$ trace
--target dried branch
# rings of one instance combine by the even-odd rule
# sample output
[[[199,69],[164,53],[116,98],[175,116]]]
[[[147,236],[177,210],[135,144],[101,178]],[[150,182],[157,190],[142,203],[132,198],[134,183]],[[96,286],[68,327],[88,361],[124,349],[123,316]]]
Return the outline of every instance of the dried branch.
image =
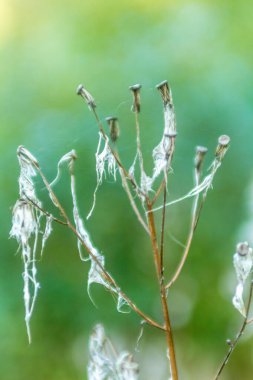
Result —
[[[244,318],[241,326],[234,340],[233,341],[229,340],[227,342],[229,345],[229,349],[219,368],[214,380],[217,380],[220,376],[225,367],[228,362],[230,357],[237,345],[244,332],[247,325],[249,323],[248,318],[253,292],[253,281],[251,281],[249,295],[246,310],[246,314]]]
[[[58,199],[55,194],[46,178],[40,168],[39,166],[37,169],[50,195],[53,200],[55,205],[60,211],[65,220],[68,227],[75,235],[81,243],[84,248],[92,259],[100,269],[104,276],[107,282],[116,289],[118,293],[129,305],[134,311],[152,326],[161,330],[165,328],[153,320],[138,308],[125,293],[121,290],[119,286],[109,273],[106,270],[96,256],[92,253],[90,248],[86,245],[82,238],[73,225],[67,215],[63,207]]]
[[[156,269],[158,282],[159,283],[161,300],[166,331],[166,337],[169,355],[169,361],[171,370],[172,380],[178,380],[178,375],[176,359],[174,344],[172,331],[169,313],[166,295],[166,291],[163,278],[161,275],[162,271],[161,266],[161,259],[159,254],[159,250],[157,242],[157,238],[153,212],[151,203],[147,203],[148,215],[149,227],[150,231],[150,235],[154,257],[154,261]]]

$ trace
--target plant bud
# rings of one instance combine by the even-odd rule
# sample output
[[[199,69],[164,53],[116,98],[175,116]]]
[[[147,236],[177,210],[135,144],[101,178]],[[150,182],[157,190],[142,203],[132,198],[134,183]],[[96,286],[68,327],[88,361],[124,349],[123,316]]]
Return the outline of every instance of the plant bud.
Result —
[[[96,104],[94,99],[90,93],[86,90],[82,84],[80,84],[77,88],[76,93],[82,97],[86,102],[90,110],[94,110],[96,108]]]
[[[202,146],[197,146],[196,149],[196,153],[194,161],[195,167],[198,172],[199,172],[203,163],[204,158],[208,150],[206,147]]]
[[[171,90],[170,89],[167,80],[165,80],[157,85],[156,87],[159,91],[161,95],[164,105],[164,106],[169,105],[172,107],[173,107],[172,98]]]
[[[227,135],[221,135],[218,140],[218,143],[215,154],[216,158],[221,161],[223,158],[228,148],[230,141],[230,137]]]
[[[117,140],[119,136],[119,130],[118,121],[117,117],[107,117],[106,120],[109,126],[110,130],[110,136],[113,143],[115,143]]]
[[[140,105],[140,90],[142,86],[140,84],[136,84],[134,85],[129,87],[133,94],[133,103],[132,108],[131,108],[133,112],[135,112],[139,113],[140,111],[141,106]]]

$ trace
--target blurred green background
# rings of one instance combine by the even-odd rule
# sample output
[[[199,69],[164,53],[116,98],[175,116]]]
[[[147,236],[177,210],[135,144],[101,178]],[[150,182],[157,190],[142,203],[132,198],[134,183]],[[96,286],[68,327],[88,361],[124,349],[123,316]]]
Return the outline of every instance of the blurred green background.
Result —
[[[169,188],[171,199],[187,192],[192,187],[192,164],[195,146],[201,144],[210,148],[207,162],[211,162],[218,135],[225,133],[232,137],[231,147],[214,182],[214,190],[210,192],[192,248],[190,257],[180,279],[171,294],[171,314],[181,379],[211,379],[226,351],[225,339],[233,337],[240,323],[240,316],[230,303],[236,284],[231,258],[238,240],[252,240],[250,227],[251,215],[249,184],[252,180],[253,62],[253,16],[252,1],[200,1],[136,0],[58,1],[0,0],[0,103],[1,189],[0,193],[1,217],[0,245],[1,249],[0,282],[0,378],[7,380],[53,379],[70,380],[86,378],[87,350],[88,337],[95,323],[101,321],[119,349],[134,350],[140,329],[139,318],[132,314],[117,314],[114,299],[102,288],[95,285],[92,290],[98,309],[91,304],[86,291],[88,264],[80,263],[74,237],[58,225],[54,225],[54,234],[50,237],[42,261],[38,263],[41,288],[32,323],[33,343],[29,347],[25,331],[22,283],[22,264],[15,240],[7,240],[11,225],[11,209],[18,197],[16,147],[21,144],[28,148],[38,159],[47,177],[51,180],[55,175],[58,158],[73,148],[79,156],[76,167],[77,188],[80,207],[85,218],[89,210],[96,181],[94,154],[97,142],[97,128],[91,113],[74,92],[78,84],[83,82],[97,101],[99,114],[102,119],[111,114],[119,116],[121,131],[119,149],[126,166],[130,166],[135,153],[134,123],[128,86],[137,82],[143,84],[141,124],[144,154],[149,163],[152,149],[160,140],[163,123],[162,106],[155,85],[166,78],[172,86],[177,119],[178,133],[176,153]],[[156,318],[160,319],[160,307],[149,243],[130,208],[119,181],[115,185],[109,178],[98,192],[96,210],[87,225],[95,245],[105,254],[109,270],[138,305]],[[167,379],[164,338],[146,326],[136,358],[141,364],[140,379]],[[174,240],[185,242],[190,214],[190,201],[169,209],[166,236],[168,275],[173,272],[183,249]],[[222,379],[252,379],[253,339],[250,328],[224,372]],[[71,203],[67,174],[57,186],[57,194],[69,211]],[[46,208],[49,203],[42,188],[41,193]]]

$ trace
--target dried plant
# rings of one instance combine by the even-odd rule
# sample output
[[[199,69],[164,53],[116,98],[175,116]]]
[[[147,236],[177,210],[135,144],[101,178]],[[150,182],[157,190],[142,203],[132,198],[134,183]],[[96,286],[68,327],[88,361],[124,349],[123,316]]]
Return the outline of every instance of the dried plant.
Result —
[[[91,263],[87,281],[87,289],[90,297],[90,286],[94,283],[101,284],[113,294],[117,296],[117,311],[124,312],[123,305],[137,313],[142,321],[164,333],[167,343],[170,378],[175,380],[179,378],[173,334],[170,318],[170,307],[168,293],[178,278],[185,264],[198,223],[208,192],[212,187],[214,178],[228,149],[230,138],[225,135],[219,137],[217,146],[207,174],[203,176],[203,164],[207,151],[207,147],[197,146],[194,162],[194,187],[186,194],[174,200],[168,200],[168,177],[171,172],[177,134],[172,92],[166,80],[156,86],[162,98],[164,125],[160,142],[153,150],[153,171],[147,175],[141,145],[141,130],[139,120],[139,114],[141,110],[141,85],[138,84],[130,87],[133,97],[132,110],[134,114],[136,133],[136,154],[131,166],[128,170],[121,160],[117,147],[117,141],[119,137],[119,127],[118,120],[115,116],[106,118],[109,129],[108,135],[98,115],[95,99],[81,84],[76,91],[84,100],[95,117],[98,127],[98,146],[95,154],[97,182],[94,192],[93,203],[86,219],[90,218],[95,208],[97,192],[106,176],[111,176],[115,182],[119,176],[123,189],[138,220],[150,239],[160,296],[162,322],[158,322],[137,306],[121,288],[106,268],[105,257],[93,244],[79,211],[75,187],[75,167],[77,155],[74,150],[67,153],[59,160],[56,177],[51,183],[46,178],[36,158],[25,147],[19,146],[17,153],[20,167],[19,188],[19,198],[13,209],[13,224],[10,235],[18,241],[21,249],[23,264],[25,318],[29,342],[31,341],[30,322],[39,289],[39,283],[37,279],[37,269],[38,255],[42,255],[45,244],[52,231],[52,223],[56,222],[71,230],[76,237],[79,254],[82,261]],[[90,339],[90,362],[88,368],[88,376],[90,380],[117,379],[137,379],[138,367],[129,353],[116,354],[105,336],[102,325],[97,325]],[[166,211],[171,205],[189,198],[193,199],[191,219],[187,242],[177,267],[172,277],[168,279],[164,261],[165,249],[164,238],[166,222]],[[235,341],[230,343],[230,350],[219,370],[218,377],[247,324],[252,322],[248,318],[249,308],[252,292],[251,287],[248,305],[244,307],[243,294],[245,282],[252,270],[252,249],[244,242],[238,246],[234,259],[238,283],[233,301],[234,305],[244,317],[243,325]],[[70,189],[73,205],[73,216],[69,216],[53,189],[60,180],[62,165],[67,165],[70,178]],[[35,175],[42,179],[52,203],[61,217],[58,217],[44,209],[36,194],[34,180]],[[158,228],[155,218],[155,213],[161,210],[161,236],[157,232]],[[44,232],[40,235],[42,218],[46,219]],[[40,251],[38,242],[41,236]]]

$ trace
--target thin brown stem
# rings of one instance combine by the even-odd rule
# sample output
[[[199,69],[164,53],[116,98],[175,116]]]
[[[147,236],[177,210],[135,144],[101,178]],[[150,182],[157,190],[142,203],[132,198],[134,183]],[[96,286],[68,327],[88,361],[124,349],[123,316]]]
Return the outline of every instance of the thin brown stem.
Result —
[[[36,208],[42,212],[42,213],[48,217],[52,218],[52,220],[62,225],[63,225],[67,226],[67,222],[65,222],[55,217],[50,213],[45,210],[36,203],[31,199],[27,196],[26,195],[27,200]]]
[[[182,257],[178,266],[172,278],[168,284],[166,285],[166,289],[170,288],[173,284],[178,278],[183,268],[189,253],[193,238],[196,227],[196,223],[197,219],[198,218],[200,213],[198,210],[199,194],[197,194],[193,202],[192,215],[189,234],[188,235],[187,241]],[[196,186],[198,186],[200,180],[200,176],[198,172],[196,170],[195,174],[195,178]]]
[[[135,118],[136,134],[137,152],[137,153],[139,157],[140,168],[141,174],[144,173],[144,164],[142,152],[141,147],[140,132],[139,119],[139,115],[137,111],[135,111]]]
[[[129,199],[129,201],[136,215],[138,220],[141,224],[145,230],[148,234],[150,233],[147,225],[141,215],[138,209],[131,192],[129,188],[128,183],[125,176],[123,171],[120,169],[119,169],[122,181],[122,185]]]
[[[161,275],[161,258],[159,254],[159,250],[157,242],[157,238],[154,219],[154,216],[151,203],[147,201],[148,217],[149,225],[151,241],[154,255],[154,259],[160,290],[161,300],[166,331],[166,338],[169,355],[170,364],[172,379],[174,380],[178,380],[178,374],[176,360],[174,344],[172,331],[167,301],[166,295],[166,291],[163,278]]]
[[[244,319],[243,320],[241,327],[236,336],[234,340],[235,341],[229,341],[229,349],[226,355],[221,364],[215,377],[214,380],[217,380],[224,369],[229,360],[230,357],[239,341],[243,334],[248,323],[248,316],[253,293],[253,282],[251,281],[250,289],[249,294],[248,301],[246,309],[246,314]]]
[[[160,251],[160,255],[161,277],[164,282],[164,240],[165,228],[166,210],[166,205],[167,191],[165,186],[164,189],[163,200],[162,219],[161,232]]]

